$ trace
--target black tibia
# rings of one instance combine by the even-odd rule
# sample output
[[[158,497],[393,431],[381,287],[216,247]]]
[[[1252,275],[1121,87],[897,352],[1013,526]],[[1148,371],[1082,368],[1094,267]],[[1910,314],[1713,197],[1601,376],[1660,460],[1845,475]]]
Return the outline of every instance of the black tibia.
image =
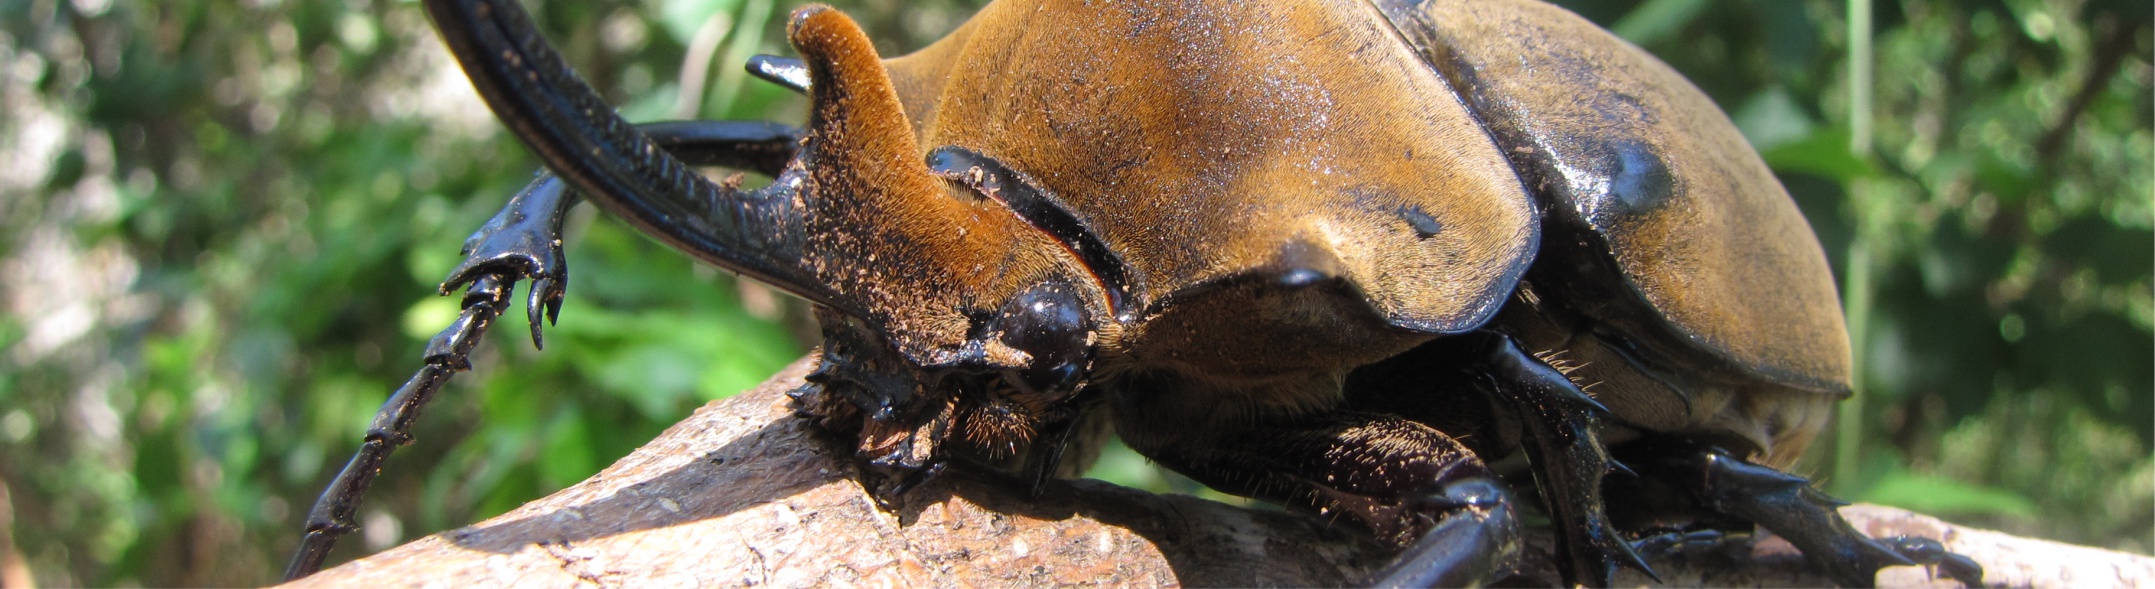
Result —
[[[549,323],[557,319],[567,283],[566,260],[562,250],[561,230],[567,211],[576,201],[576,194],[554,175],[544,172],[463,243],[463,259],[441,286],[444,295],[485,275],[500,275],[509,280],[532,279],[527,308],[534,345],[543,349],[541,312]],[[636,127],[659,145],[691,165],[707,165],[754,171],[769,176],[778,176],[797,152],[802,132],[789,126],[765,122],[691,121],[643,124]]]
[[[1274,501],[1360,521],[1380,539],[1408,549],[1401,561],[1385,572],[1380,584],[1480,585],[1506,574],[1513,569],[1519,548],[1517,524],[1505,493],[1482,461],[1454,439],[1428,426],[1391,415],[1350,411],[1333,411],[1218,431],[1159,415],[1156,408],[1145,407],[1143,391],[1120,391],[1113,411],[1125,440],[1149,458],[1220,491]]]
[[[1484,585],[1513,571],[1507,561],[1518,552],[1518,533],[1509,495],[1501,484],[1488,479],[1468,479],[1444,486],[1440,493],[1424,499],[1425,507],[1450,512],[1379,574],[1371,584],[1376,587],[1463,587]]]
[[[369,429],[362,446],[310,510],[303,540],[285,574],[286,581],[306,576],[318,571],[339,536],[358,529],[353,519],[364,494],[394,448],[411,442],[410,428],[422,407],[455,372],[469,369],[468,355],[492,322],[510,303],[512,281],[488,275],[477,278],[465,293],[462,316],[430,341],[425,354],[425,365],[385,402]]]
[[[1104,415],[1104,411],[1084,409],[1097,404],[1098,395],[1082,395],[1070,404],[1077,409],[1068,418],[1048,421],[1043,424],[1038,435],[1026,453],[1020,471],[1023,480],[1028,482],[1028,494],[1036,498],[1040,496],[1047,482],[1053,479],[1081,477],[1085,468],[1092,464],[1099,451],[1098,444],[1107,435],[1105,428],[1110,426],[1097,416]]]
[[[1566,583],[1608,587],[1618,566],[1631,567],[1653,577],[1652,571],[1611,524],[1604,507],[1602,484],[1604,476],[1612,471],[1629,474],[1625,466],[1611,459],[1599,433],[1603,424],[1613,418],[1605,408],[1549,364],[1521,350],[1509,337],[1491,331],[1456,337],[1459,345],[1480,348],[1472,352],[1475,366],[1468,370],[1520,419],[1521,439],[1537,487],[1556,526]]]
[[[465,257],[439,288],[444,296],[466,284],[484,277],[505,276],[511,283],[520,278],[533,279],[527,304],[529,324],[534,346],[543,349],[542,316],[548,323],[557,320],[567,283],[567,264],[562,249],[561,230],[566,211],[575,201],[574,195],[556,178],[549,174],[542,175],[511,199],[507,205],[466,240],[461,253]]]
[[[1863,535],[1838,514],[1837,508],[1846,504],[1822,493],[1803,478],[1744,461],[1710,445],[1677,439],[1651,439],[1629,444],[1621,450],[1646,479],[1664,480],[1705,510],[1753,522],[1774,532],[1802,551],[1807,560],[1846,587],[1868,587],[1874,584],[1877,571],[1886,566],[1927,564],[1941,574],[1972,587],[1981,585],[1982,567],[1965,557],[1947,552],[1935,539],[1900,537],[1878,540]]]
[[[551,174],[542,174],[463,244],[464,259],[441,286],[445,294],[467,284],[462,315],[429,343],[422,368],[384,404],[354,458],[325,491],[309,514],[306,535],[285,574],[288,580],[312,574],[320,568],[337,538],[356,529],[353,517],[367,489],[394,448],[410,442],[410,425],[422,407],[455,372],[469,369],[468,355],[492,322],[511,307],[512,288],[518,280],[531,279],[528,307],[534,345],[541,345],[541,309],[549,320],[557,317],[568,279],[561,237],[562,221],[575,196]],[[769,123],[683,122],[640,126],[658,142],[694,164],[736,167],[774,175],[797,150],[799,130]]]
[[[1635,550],[1644,554],[1660,555],[1683,552],[1687,550],[1723,546],[1728,540],[1728,534],[1718,529],[1700,529],[1688,531],[1668,531],[1644,536],[1633,542]]]

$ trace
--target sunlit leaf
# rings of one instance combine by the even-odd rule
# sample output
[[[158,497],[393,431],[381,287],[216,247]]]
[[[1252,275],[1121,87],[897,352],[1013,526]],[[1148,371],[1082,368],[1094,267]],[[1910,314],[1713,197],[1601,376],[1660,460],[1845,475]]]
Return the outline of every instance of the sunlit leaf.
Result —
[[[1711,3],[1705,0],[1648,0],[1609,28],[1618,35],[1636,44],[1651,44],[1662,40],[1677,33]]]
[[[1834,129],[1819,129],[1799,139],[1782,138],[1773,148],[1762,149],[1761,154],[1770,167],[1778,171],[1810,173],[1844,182],[1878,173],[1874,166],[1850,152],[1848,145],[1849,138],[1845,131]]]
[[[2036,509],[2032,502],[2015,493],[1945,478],[1904,473],[1899,473],[1880,482],[1859,497],[1863,501],[1895,506],[1926,513],[1943,515],[1960,514],[1983,514],[2027,517],[2035,515]]]

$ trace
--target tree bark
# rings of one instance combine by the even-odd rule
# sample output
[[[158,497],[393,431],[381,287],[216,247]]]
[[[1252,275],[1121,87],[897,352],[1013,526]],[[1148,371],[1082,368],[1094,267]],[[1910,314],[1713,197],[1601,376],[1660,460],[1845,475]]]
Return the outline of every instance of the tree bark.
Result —
[[[292,587],[361,586],[491,587],[918,586],[1338,586],[1359,584],[1390,561],[1390,552],[1346,526],[1299,514],[1237,507],[1187,496],[1153,494],[1090,480],[1057,481],[1033,499],[1014,480],[957,469],[916,490],[895,511],[880,510],[858,484],[848,452],[792,414],[784,392],[800,386],[813,358],[796,363],[754,390],[707,405],[645,446],[582,483],[475,525],[439,533],[292,583]],[[1990,583],[2017,586],[2155,586],[2155,559],[1954,526],[1926,516],[1880,506],[1856,505],[1842,510],[1858,528],[1874,535],[1912,534],[1935,538],[1986,566]],[[1649,556],[1663,583],[1626,571],[1619,585],[1716,586],[1829,586],[1786,542],[1762,534],[1758,540]],[[1529,532],[1526,569],[1553,572],[1549,534]],[[1931,585],[1924,570],[1907,566],[1881,573],[1881,585]],[[1553,574],[1528,573],[1527,583],[1555,584]]]

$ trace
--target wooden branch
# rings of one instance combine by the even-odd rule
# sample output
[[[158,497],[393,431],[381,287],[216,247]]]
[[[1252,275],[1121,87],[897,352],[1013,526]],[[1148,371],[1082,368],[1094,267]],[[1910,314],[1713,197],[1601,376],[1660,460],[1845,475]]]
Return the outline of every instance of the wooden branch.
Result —
[[[1390,553],[1344,526],[1285,512],[1241,508],[1186,496],[1156,495],[1090,480],[1056,482],[1038,499],[1027,498],[1019,484],[990,475],[953,472],[915,491],[895,513],[880,510],[856,482],[848,454],[791,414],[784,392],[797,387],[813,362],[803,359],[752,391],[707,405],[653,441],[587,481],[478,524],[430,536],[289,584],[294,587],[357,587],[804,586],[1337,586],[1357,584],[1388,562]],[[2155,585],[2155,559],[1953,526],[1931,518],[1885,507],[1858,505],[1843,510],[1858,527],[1874,535],[1915,534],[1937,538],[1988,567],[1991,582],[2018,586]],[[1784,541],[1770,537],[1655,557],[1651,562],[1669,586],[1827,586]],[[1527,541],[1530,570],[1552,571],[1549,535],[1537,532]],[[1913,567],[1881,573],[1883,585],[1925,585],[1926,572]],[[1639,586],[1650,581],[1627,571],[1618,584]],[[1552,585],[1553,575],[1527,580]]]
[[[13,524],[13,508],[9,489],[4,481],[0,481],[0,589],[24,589],[36,587],[32,572],[26,560],[17,548],[12,536]]]

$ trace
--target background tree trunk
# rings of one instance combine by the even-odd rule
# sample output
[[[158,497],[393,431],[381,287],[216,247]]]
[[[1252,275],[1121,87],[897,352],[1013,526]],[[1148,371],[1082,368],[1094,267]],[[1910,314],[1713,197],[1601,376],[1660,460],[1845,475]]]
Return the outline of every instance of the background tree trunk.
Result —
[[[567,587],[584,586],[1141,586],[1337,586],[1358,584],[1388,562],[1391,553],[1350,529],[1298,514],[1242,508],[1186,496],[1153,494],[1088,480],[1054,482],[1035,500],[1015,481],[955,470],[912,493],[896,512],[880,510],[858,484],[847,453],[791,415],[784,392],[798,387],[813,358],[796,363],[754,390],[709,405],[591,479],[482,523],[433,535],[315,575],[289,586]],[[2155,586],[2155,559],[1954,526],[1929,517],[1880,506],[1858,505],[1843,509],[1858,528],[1875,535],[1913,534],[1936,538],[1987,567],[1989,583],[2016,586]],[[1649,557],[1667,586],[1829,586],[1783,540],[1764,538]],[[1528,543],[1528,570],[1552,571],[1549,534],[1532,533]],[[1882,572],[1884,585],[1932,584],[1925,571],[1912,567]],[[1647,586],[1651,580],[1626,571],[1618,583]],[[1553,585],[1554,576],[1538,575],[1527,581]]]

